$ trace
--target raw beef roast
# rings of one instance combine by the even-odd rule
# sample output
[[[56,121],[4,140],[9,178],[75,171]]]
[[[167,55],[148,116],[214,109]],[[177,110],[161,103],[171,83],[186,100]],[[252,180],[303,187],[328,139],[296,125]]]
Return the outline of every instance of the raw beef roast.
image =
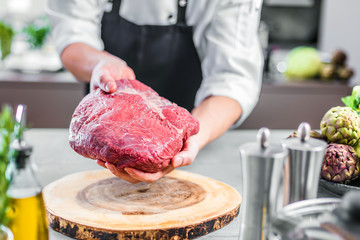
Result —
[[[168,166],[171,158],[181,150],[185,141],[192,135],[196,134],[199,129],[199,122],[185,109],[180,107],[159,95],[149,87],[136,80],[131,80],[124,79],[116,81],[117,91],[111,94],[106,93],[98,89],[84,97],[77,107],[71,120],[69,141],[72,148],[78,153],[88,158],[106,161],[113,163],[120,169],[129,166],[147,172],[156,172]]]

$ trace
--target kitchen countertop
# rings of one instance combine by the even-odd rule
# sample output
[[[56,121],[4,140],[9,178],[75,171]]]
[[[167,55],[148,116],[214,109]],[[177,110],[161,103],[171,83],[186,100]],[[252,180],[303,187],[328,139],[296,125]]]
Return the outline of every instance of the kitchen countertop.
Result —
[[[101,169],[93,160],[86,159],[73,151],[68,144],[68,129],[30,129],[25,134],[25,139],[35,148],[32,157],[33,161],[37,167],[39,180],[43,186],[66,175],[77,172],[90,170]],[[240,163],[238,149],[241,144],[256,141],[256,136],[257,130],[230,130],[222,136],[202,149],[192,165],[180,168],[179,169],[200,174],[225,183],[235,188],[241,195],[242,189]],[[238,239],[241,221],[239,216],[233,222],[221,229],[200,238],[198,239],[208,239],[212,240],[219,239],[224,239],[233,240]],[[271,130],[271,142],[278,142],[286,137],[294,131],[292,130]],[[69,238],[49,228],[50,240],[65,240]],[[328,197],[329,195],[319,190],[319,197]]]

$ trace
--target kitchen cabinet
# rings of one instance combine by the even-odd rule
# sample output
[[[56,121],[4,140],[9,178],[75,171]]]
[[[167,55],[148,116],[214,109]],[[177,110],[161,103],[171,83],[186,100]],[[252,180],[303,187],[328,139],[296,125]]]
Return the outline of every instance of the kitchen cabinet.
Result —
[[[343,105],[341,101],[341,97],[351,94],[352,89],[349,85],[331,82],[327,83],[316,81],[310,81],[306,82],[287,82],[263,84],[259,101],[254,110],[251,114],[240,127],[242,129],[257,129],[263,127],[267,127],[271,129],[296,129],[300,122],[305,121],[309,122],[312,128],[317,129],[320,127],[320,121],[325,112],[330,108],[334,106]],[[85,84],[78,82],[69,72],[28,74],[4,71],[0,73],[0,103],[9,103],[15,106],[20,103],[28,105],[28,122],[32,128],[45,128],[49,127],[64,128],[68,127],[73,112],[77,105],[85,95]]]
[[[0,74],[0,104],[8,103],[14,107],[18,104],[23,104],[27,105],[28,109],[27,121],[30,127],[34,128],[61,127],[68,127],[70,122],[71,117],[74,110],[85,94],[85,84],[77,82],[71,74],[67,72],[51,73],[40,73],[36,74],[30,73],[23,73],[6,71],[2,71]]]
[[[321,120],[326,111],[335,106],[345,106],[340,99],[345,96],[351,95],[352,87],[346,84],[331,82],[308,81],[306,82],[287,82],[268,84],[263,84],[259,100],[253,111],[250,115],[240,127],[243,129],[257,129],[263,127],[267,127],[271,129],[296,129],[301,122],[307,121],[313,129],[319,129]]]

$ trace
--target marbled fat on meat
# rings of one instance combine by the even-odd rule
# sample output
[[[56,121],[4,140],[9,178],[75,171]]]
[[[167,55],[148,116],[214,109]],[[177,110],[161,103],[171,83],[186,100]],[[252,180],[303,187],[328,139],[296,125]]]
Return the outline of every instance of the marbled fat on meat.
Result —
[[[70,130],[69,140],[70,146],[78,153],[85,157],[93,159],[98,159],[113,163],[120,169],[127,167],[132,167],[147,172],[156,172],[163,169],[168,166],[172,157],[181,150],[185,141],[192,135],[196,134],[199,129],[199,122],[185,109],[180,107],[159,95],[149,87],[136,80],[131,80],[123,79],[116,81],[117,91],[111,94],[106,93],[98,89],[84,97],[75,110],[70,125],[69,132]]]

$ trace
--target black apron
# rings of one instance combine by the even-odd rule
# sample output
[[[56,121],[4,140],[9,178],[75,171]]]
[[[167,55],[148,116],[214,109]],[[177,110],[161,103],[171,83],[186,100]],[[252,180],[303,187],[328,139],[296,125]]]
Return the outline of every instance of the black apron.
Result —
[[[174,102],[190,111],[194,106],[195,95],[200,86],[202,78],[201,64],[193,40],[193,30],[191,26],[187,26],[185,17],[186,7],[186,1],[179,0],[178,5],[178,10],[177,23],[173,25],[160,26],[154,25],[138,25],[128,21],[119,15],[121,0],[113,0],[112,11],[104,13],[102,20],[102,29],[101,33],[106,51],[126,61],[129,67],[133,69],[137,79],[152,88],[162,96]]]

